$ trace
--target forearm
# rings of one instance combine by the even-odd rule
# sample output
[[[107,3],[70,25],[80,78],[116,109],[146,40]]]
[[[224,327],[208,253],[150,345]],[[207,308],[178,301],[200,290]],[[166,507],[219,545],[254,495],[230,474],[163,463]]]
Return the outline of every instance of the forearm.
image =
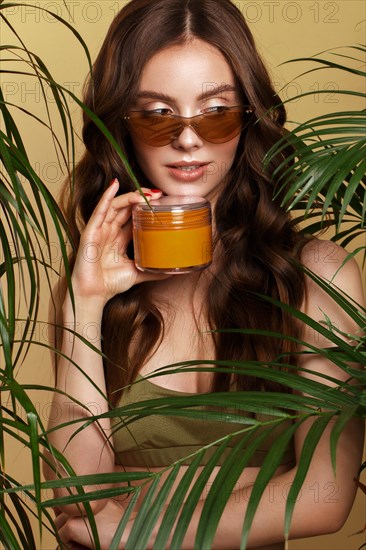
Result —
[[[265,490],[255,515],[249,537],[247,548],[260,548],[260,550],[283,550],[285,503],[289,487],[294,478],[295,469],[285,473],[274,477]],[[334,507],[338,505],[336,501],[340,502],[344,495],[336,493],[333,504],[328,489],[318,476],[309,475],[305,482],[301,496],[295,509],[290,536],[294,538],[330,532],[329,526],[334,516]],[[243,486],[231,494],[218,527],[213,544],[204,546],[213,550],[231,550],[240,548],[240,542],[244,518],[250,498],[254,498],[251,486]],[[114,534],[122,518],[124,511],[115,501],[109,500],[106,506],[95,517],[102,548],[109,548]],[[66,525],[60,532],[65,542],[74,541],[87,545],[91,544],[90,531],[82,518],[68,522],[69,516],[63,514],[57,520],[58,526]],[[190,521],[187,533],[181,548],[185,550],[192,550],[195,546],[196,535],[204,502],[200,501]],[[135,520],[129,520],[119,545],[120,550],[124,550]],[[162,513],[147,546],[141,547],[150,550],[154,548],[157,535],[164,513]],[[173,537],[171,536],[166,548],[171,548]]]
[[[294,478],[294,470],[273,478],[264,491],[256,511],[249,534],[247,548],[264,548],[284,542],[284,521],[287,495]],[[325,489],[325,483],[315,479],[311,483],[310,479],[303,486],[299,500],[296,505],[290,532],[290,538],[302,538],[308,536],[315,536],[332,530],[333,526],[327,526],[324,522],[324,514],[326,510],[332,518],[332,510],[325,509],[338,506],[336,502],[323,506],[330,493],[329,489]],[[250,486],[236,489],[230,496],[215,535],[212,550],[223,550],[240,548],[240,544],[244,519],[250,502],[257,497]],[[191,520],[182,549],[189,550],[193,549],[201,513],[205,503],[200,501]],[[330,486],[333,488],[337,485],[333,482]],[[318,520],[323,520],[322,526]]]
[[[336,531],[340,526],[336,521],[331,520],[339,514],[336,509],[342,497],[336,482],[325,482],[315,478],[311,482],[309,478],[303,486],[292,520],[290,532],[290,539],[303,538],[309,536],[315,536]],[[287,496],[294,477],[294,472],[290,471],[285,474],[274,477],[264,491],[253,520],[248,539],[247,548],[272,549],[284,547],[284,521]],[[244,519],[249,503],[256,496],[252,492],[252,487],[247,486],[236,490],[230,495],[216,532],[212,546],[212,550],[230,550],[240,548],[241,538]],[[201,515],[205,502],[200,500],[191,519],[181,550],[192,550],[195,546],[196,537]],[[160,521],[148,546],[149,550],[153,549]]]
[[[329,452],[329,438],[333,425],[328,426],[315,451],[306,476],[296,501],[291,523],[289,538],[293,539],[320,535],[337,531],[347,518],[354,500],[356,488],[353,478],[358,470],[362,455],[364,424],[358,419],[352,419],[340,437],[337,447],[336,475],[334,475]],[[297,466],[286,472],[274,476],[265,489],[258,505],[249,535],[247,548],[260,548],[284,541],[284,524],[287,498],[297,471]],[[229,498],[217,530],[213,545],[213,550],[225,550],[229,548],[239,548],[244,518],[250,501],[258,497],[258,492],[253,492],[253,486],[238,486]],[[198,505],[189,526],[183,548],[188,549],[193,548],[199,521],[205,503],[203,499]],[[306,431],[312,421],[310,420],[298,428],[300,438],[302,430]]]
[[[99,352],[91,349],[88,343],[101,350],[101,322],[105,304],[113,297],[128,291],[134,285],[145,281],[159,279],[158,275],[139,272],[133,261],[127,258],[127,246],[131,239],[130,219],[132,205],[146,200],[137,191],[116,196],[119,186],[116,178],[102,195],[80,236],[79,247],[76,255],[72,273],[72,284],[75,300],[75,313],[68,295],[64,304],[60,296],[60,291],[54,300],[56,313],[60,313],[60,304],[63,304],[63,343],[57,363],[57,378],[56,389],[66,395],[54,393],[54,419],[50,424],[50,428],[58,427],[50,436],[50,440],[69,462],[77,474],[95,474],[114,471],[115,458],[110,442],[111,430],[110,420],[106,419],[91,423],[87,428],[79,430],[91,415],[100,415],[108,410],[108,405],[102,357]],[[87,252],[90,245],[98,250],[98,256],[95,261],[89,260]],[[75,420],[80,417],[82,422],[60,428],[61,424]],[[73,336],[70,329],[80,334],[86,342],[82,341],[77,335]],[[54,477],[55,473],[45,470],[46,477]],[[160,191],[155,198],[160,198]],[[52,310],[51,319],[55,318]],[[77,406],[76,401],[82,404]]]
[[[53,406],[55,413],[49,424],[49,428],[56,428],[62,424],[79,419],[86,419],[92,415],[99,415],[108,410],[108,406],[102,358],[98,351],[89,347],[89,343],[100,351],[101,347],[101,336],[100,331],[103,308],[101,304],[75,299],[75,314],[68,295],[63,306],[63,323],[64,327],[61,352],[58,357],[56,389],[63,393],[54,392],[53,401]],[[50,441],[65,457],[72,465],[77,474],[84,474],[109,471],[113,468],[114,459],[112,451],[105,438],[110,434],[110,423],[107,418],[92,424],[72,437],[75,432],[82,426],[83,420],[55,430],[51,432],[49,437]],[[85,342],[78,336],[82,336]]]

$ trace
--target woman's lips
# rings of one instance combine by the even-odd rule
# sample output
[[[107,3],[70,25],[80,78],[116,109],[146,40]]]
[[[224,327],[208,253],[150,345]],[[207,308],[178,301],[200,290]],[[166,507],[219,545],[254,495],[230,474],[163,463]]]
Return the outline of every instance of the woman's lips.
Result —
[[[202,179],[205,174],[207,170],[208,164],[203,164],[193,163],[191,164],[183,164],[169,165],[167,166],[170,176],[179,181],[186,182],[190,182]]]

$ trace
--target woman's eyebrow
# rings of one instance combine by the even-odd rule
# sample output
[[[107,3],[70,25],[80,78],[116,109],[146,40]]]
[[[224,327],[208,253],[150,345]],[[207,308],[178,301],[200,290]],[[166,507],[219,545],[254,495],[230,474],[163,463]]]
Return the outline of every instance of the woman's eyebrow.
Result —
[[[144,91],[139,91],[137,94],[137,99],[142,99],[146,98],[150,99],[163,100],[169,102],[173,102],[174,98],[168,95],[161,92],[152,91],[146,90],[142,90]]]
[[[227,84],[223,84],[219,86],[213,83],[208,82],[202,84],[202,88],[206,90],[196,98],[200,101],[213,97],[218,96],[222,96],[226,93],[230,92],[234,92],[238,91],[234,85]],[[175,98],[164,93],[150,90],[143,90],[138,92],[137,99],[151,99],[162,100],[168,102],[174,102],[177,100]]]
[[[224,83],[218,86],[213,83],[206,82],[202,85],[203,89],[205,86],[205,91],[197,98],[200,100],[204,100],[213,97],[220,96],[224,96],[225,93],[232,92],[236,93],[237,91],[236,86]]]

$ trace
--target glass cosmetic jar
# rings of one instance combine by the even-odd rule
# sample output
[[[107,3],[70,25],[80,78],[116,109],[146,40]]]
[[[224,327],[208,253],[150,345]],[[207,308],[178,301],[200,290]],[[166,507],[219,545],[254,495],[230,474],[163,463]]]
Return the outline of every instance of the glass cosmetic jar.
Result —
[[[132,212],[134,252],[136,267],[142,271],[173,274],[201,270],[209,266],[212,260],[212,245],[211,204],[205,199],[200,197],[186,196],[167,196],[157,200],[151,200],[149,204],[141,203],[134,205]]]

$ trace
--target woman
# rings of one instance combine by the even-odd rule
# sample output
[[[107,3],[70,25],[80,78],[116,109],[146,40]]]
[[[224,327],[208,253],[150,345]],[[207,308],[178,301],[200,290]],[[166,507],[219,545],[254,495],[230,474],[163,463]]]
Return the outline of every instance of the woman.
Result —
[[[241,12],[228,0],[131,0],[114,19],[94,66],[93,77],[86,89],[85,102],[96,112],[123,148],[149,201],[165,195],[193,195],[207,198],[213,207],[214,255],[210,269],[175,277],[138,271],[127,248],[131,240],[131,206],[146,200],[136,191],[120,159],[94,124],[86,116],[83,133],[86,151],[76,170],[74,191],[65,210],[79,252],[72,259],[75,312],[64,282],[54,295],[58,311],[57,324],[66,327],[59,337],[61,353],[57,366],[57,387],[99,414],[111,406],[177,392],[185,394],[228,390],[279,389],[269,382],[229,372],[212,374],[209,370],[161,375],[152,384],[143,380],[161,366],[188,360],[239,360],[271,361],[282,354],[286,363],[298,349],[288,341],[208,329],[266,329],[311,341],[315,334],[308,334],[288,315],[256,295],[261,293],[299,308],[318,321],[326,314],[346,334],[356,330],[349,318],[296,266],[299,261],[322,277],[331,279],[347,255],[337,247],[331,264],[317,259],[326,258],[328,243],[302,240],[286,212],[280,208],[281,195],[273,201],[274,182],[270,176],[283,159],[274,160],[265,173],[262,162],[268,149],[284,134],[285,110],[276,95]],[[325,432],[317,447],[292,520],[291,538],[297,538],[332,532],[340,528],[349,513],[355,490],[352,481],[360,461],[362,430],[358,422],[352,420],[339,441],[336,480],[329,460],[329,431]],[[121,431],[115,433],[114,448],[108,444],[111,425],[108,420],[92,425],[74,435],[75,425],[52,432],[51,443],[62,450],[78,475],[117,471],[156,470],[185,455],[179,444],[178,420],[173,418],[167,444],[158,445],[162,427],[146,420],[139,432],[144,444],[150,437],[151,447],[145,454],[134,431],[135,447]],[[249,537],[249,547],[283,548],[284,491],[290,486],[296,472],[296,463],[311,421],[297,428],[293,441],[259,505]],[[243,487],[249,494],[263,458],[259,453],[239,477],[240,492],[231,494],[215,536],[214,548],[238,548],[248,499],[241,499]],[[56,521],[61,539],[71,547],[92,546],[87,526],[76,506],[63,506]],[[108,548],[126,503],[111,500],[91,503],[103,548]],[[348,261],[336,274],[335,283],[360,304],[362,300],[360,278],[354,261]],[[179,121],[172,132],[158,140],[138,131],[135,118],[142,125],[146,116],[154,116],[164,126],[164,119]],[[341,379],[345,374],[321,357],[295,355],[300,366]],[[236,108],[243,112],[233,137],[212,115],[232,112]],[[184,548],[193,547],[204,494],[185,537]],[[62,394],[55,392],[54,403],[64,413],[52,425],[59,425],[70,419],[70,403],[65,404]],[[71,338],[66,328],[71,327],[105,353],[105,360],[78,338]],[[208,141],[207,115],[219,137],[220,143]],[[337,502],[328,503],[328,483],[337,483]],[[121,390],[137,379],[142,380],[144,389]],[[73,406],[73,417],[88,416],[82,406]],[[194,438],[198,427],[186,425],[187,438]],[[184,475],[188,464],[183,461],[175,486]],[[123,548],[133,521],[129,521],[121,542]],[[101,327],[101,334],[90,333],[84,327]],[[313,483],[319,483],[319,497],[314,500]],[[230,434],[229,424],[216,428]],[[175,448],[175,456],[165,452],[168,446]],[[219,464],[212,473],[211,482],[219,470]],[[246,111],[255,113],[248,121]],[[148,546],[153,546],[156,530]]]

